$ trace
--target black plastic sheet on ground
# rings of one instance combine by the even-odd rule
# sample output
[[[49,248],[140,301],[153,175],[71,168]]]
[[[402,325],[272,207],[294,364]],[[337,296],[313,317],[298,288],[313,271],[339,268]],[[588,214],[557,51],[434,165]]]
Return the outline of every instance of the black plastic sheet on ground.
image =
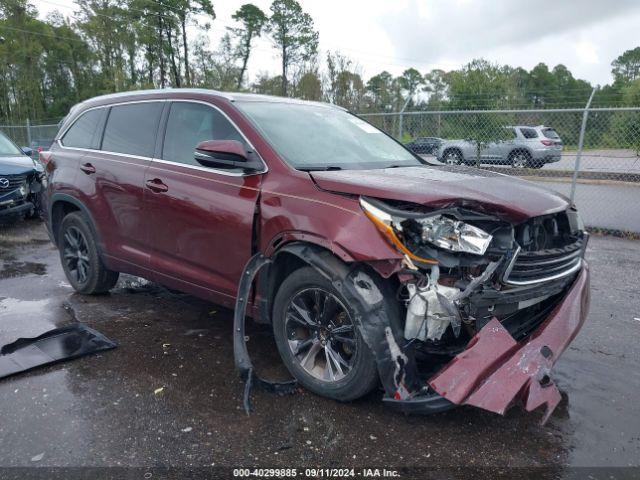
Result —
[[[31,370],[38,367],[77,358],[94,353],[115,348],[117,344],[98,332],[82,324],[75,324],[48,331],[39,336],[32,338],[20,338],[13,342],[3,346],[0,350],[0,379],[13,375]]]

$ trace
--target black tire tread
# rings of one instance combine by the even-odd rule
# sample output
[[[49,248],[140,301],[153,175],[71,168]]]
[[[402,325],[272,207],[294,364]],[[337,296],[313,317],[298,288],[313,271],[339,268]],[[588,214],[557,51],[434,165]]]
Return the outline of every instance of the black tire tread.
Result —
[[[283,332],[284,311],[289,299],[297,291],[304,287],[315,285],[326,289],[337,295],[350,310],[354,307],[348,303],[329,281],[312,267],[302,267],[291,274],[283,281],[275,297],[273,312],[273,325],[275,340],[283,362],[292,375],[307,389],[319,395],[345,402],[357,399],[369,393],[378,385],[379,381],[376,362],[372,352],[358,333],[358,355],[356,362],[346,382],[340,381],[332,383],[322,382],[314,378],[304,371],[293,358]],[[354,318],[354,311],[348,313]]]
[[[81,212],[72,212],[65,216],[61,222],[59,238],[60,253],[61,261],[68,279],[73,288],[81,294],[92,295],[102,294],[107,292],[116,285],[119,277],[119,273],[108,269],[103,264],[93,232],[90,226]],[[91,270],[88,282],[84,285],[79,285],[69,277],[64,266],[63,249],[62,237],[66,228],[71,225],[75,226],[82,231],[85,237],[89,251],[91,266]]]

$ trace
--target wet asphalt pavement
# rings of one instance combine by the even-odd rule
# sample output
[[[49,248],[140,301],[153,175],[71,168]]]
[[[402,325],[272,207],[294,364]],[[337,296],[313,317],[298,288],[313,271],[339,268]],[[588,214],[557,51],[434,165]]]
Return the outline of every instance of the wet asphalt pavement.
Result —
[[[560,475],[567,466],[640,466],[640,273],[640,242],[606,237],[592,237],[587,255],[592,267],[592,309],[584,329],[556,366],[555,377],[564,399],[545,428],[539,425],[541,413],[526,414],[516,407],[504,417],[467,407],[432,416],[405,416],[382,408],[379,391],[355,403],[341,404],[303,391],[281,398],[265,392],[253,392],[254,413],[247,417],[241,406],[242,386],[233,369],[231,312],[186,295],[176,293],[125,275],[110,295],[91,297],[76,295],[64,278],[56,250],[49,242],[41,224],[30,222],[0,229],[0,345],[77,321],[86,323],[120,344],[117,349],[0,380],[0,466],[138,466],[151,467],[248,466],[291,467],[399,466],[450,467],[455,466],[550,467]],[[287,378],[267,326],[250,326],[249,347],[257,369],[267,376]]]

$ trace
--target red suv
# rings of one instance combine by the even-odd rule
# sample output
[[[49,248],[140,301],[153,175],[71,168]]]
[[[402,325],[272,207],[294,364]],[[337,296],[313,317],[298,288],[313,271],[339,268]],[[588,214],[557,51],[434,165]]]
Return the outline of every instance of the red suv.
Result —
[[[49,151],[42,154],[49,180],[46,198],[49,231],[71,285],[82,294],[104,293],[114,286],[121,271],[230,307],[237,303],[254,319],[271,323],[279,352],[292,375],[309,390],[339,400],[357,399],[382,382],[385,402],[405,411],[437,411],[465,403],[501,413],[519,399],[529,411],[546,404],[548,415],[561,399],[549,375],[549,370],[583,324],[588,308],[588,268],[583,258],[588,238],[575,208],[564,197],[513,177],[461,166],[431,165],[367,122],[334,105],[254,95],[185,89],[123,93],[95,98],[73,107]]]

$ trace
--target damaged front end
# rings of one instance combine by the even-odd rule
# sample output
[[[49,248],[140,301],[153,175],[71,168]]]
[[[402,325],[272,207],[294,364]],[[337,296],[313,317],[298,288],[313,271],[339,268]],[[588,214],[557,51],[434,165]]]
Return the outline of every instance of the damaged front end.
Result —
[[[559,393],[549,376],[549,369],[580,329],[588,310],[588,270],[583,259],[588,237],[575,210],[536,217],[516,225],[496,216],[455,207],[429,211],[418,205],[361,198],[361,206],[366,214],[386,237],[405,255],[404,268],[397,273],[399,285],[398,297],[406,309],[402,343],[403,355],[416,360],[412,364],[420,381],[401,392],[388,392],[386,403],[405,411],[434,411],[433,405],[442,405],[436,398],[447,399],[452,405],[469,404],[502,414],[517,400],[523,400],[527,411],[546,404],[545,421],[559,401]]]
[[[423,206],[361,197],[360,204],[365,214],[402,256],[390,268],[382,269],[374,262],[345,262],[324,247],[301,241],[293,241],[278,248],[269,258],[256,254],[246,267],[239,289],[235,314],[235,365],[246,382],[245,407],[249,411],[249,391],[252,384],[277,392],[292,391],[294,384],[264,381],[255,375],[244,342],[244,318],[252,286],[256,286],[258,297],[264,299],[277,287],[269,285],[270,271],[283,258],[296,257],[301,263],[312,267],[327,278],[354,311],[354,324],[375,358],[386,404],[403,412],[432,413],[467,404],[502,414],[518,400],[530,411],[546,404],[545,422],[561,397],[549,376],[550,368],[578,332],[587,314],[589,299],[588,269],[583,259],[588,239],[576,211],[572,209],[540,216],[516,223],[500,216],[474,211],[457,205],[430,211]],[[258,283],[253,280],[264,267]]]

